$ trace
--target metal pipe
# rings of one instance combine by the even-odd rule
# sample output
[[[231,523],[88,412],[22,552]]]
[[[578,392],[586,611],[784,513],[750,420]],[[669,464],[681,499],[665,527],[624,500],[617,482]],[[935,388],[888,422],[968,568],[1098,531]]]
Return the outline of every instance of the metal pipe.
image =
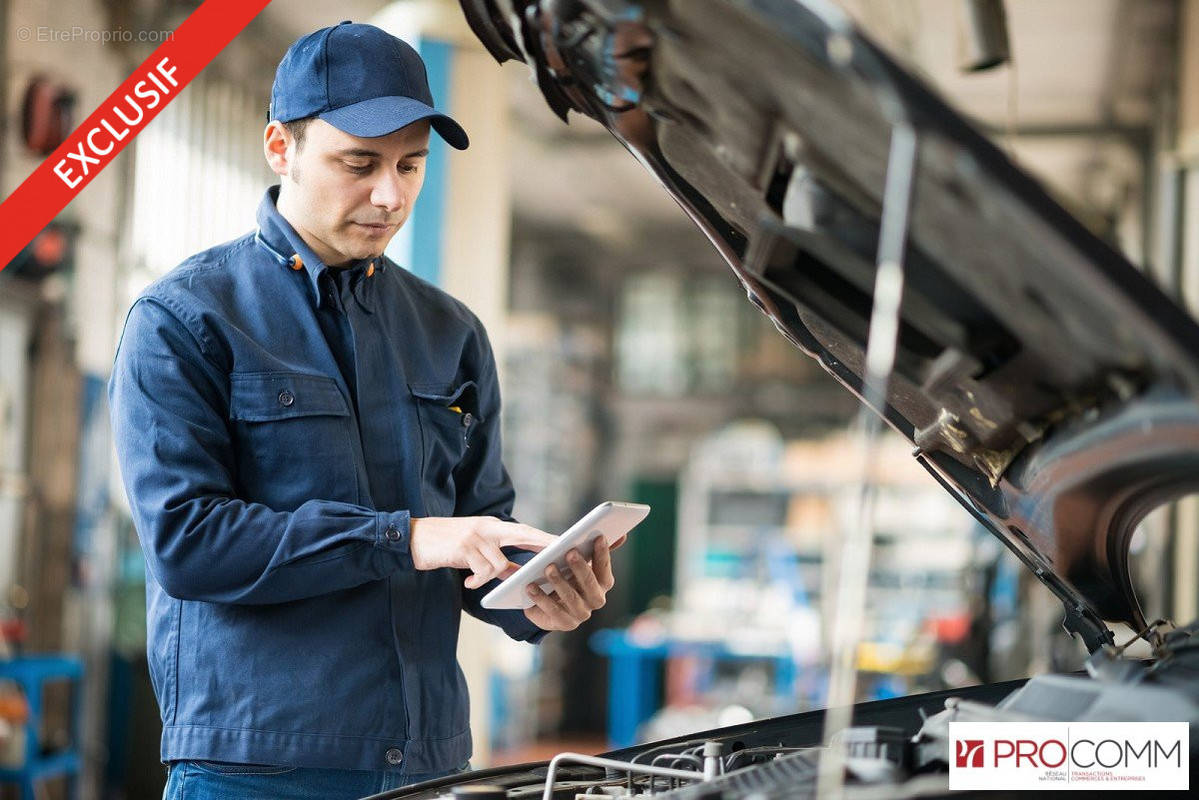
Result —
[[[878,247],[878,260],[863,376],[862,405],[855,425],[861,484],[853,521],[842,541],[836,567],[838,578],[832,633],[832,648],[824,736],[828,748],[821,760],[817,793],[820,798],[841,797],[844,753],[834,737],[851,724],[857,674],[857,646],[863,635],[874,523],[873,517],[877,488],[873,466],[887,402],[888,383],[897,350],[904,276],[903,261],[916,169],[918,142],[915,129],[905,122],[893,126]]]
[[[706,741],[703,746],[703,777],[705,781],[713,780],[721,770],[721,758],[723,751],[723,747],[721,743],[717,741]]]
[[[556,755],[549,763],[543,795],[543,800],[553,800],[553,790],[558,765],[564,761],[571,761],[576,763],[632,773],[639,773],[659,777],[676,778],[685,780],[700,781],[704,779],[702,775],[693,771],[651,766],[574,753],[567,752]]]

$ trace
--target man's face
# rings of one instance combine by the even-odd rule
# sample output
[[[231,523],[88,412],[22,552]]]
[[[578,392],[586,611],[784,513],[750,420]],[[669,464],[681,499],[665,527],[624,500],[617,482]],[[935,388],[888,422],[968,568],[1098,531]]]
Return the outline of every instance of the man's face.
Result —
[[[338,266],[380,254],[410,214],[423,183],[430,132],[428,120],[417,121],[384,137],[362,138],[350,135],[317,118],[308,124],[300,147],[279,123],[273,121],[266,129],[265,145],[268,164],[282,179],[277,208],[327,266]]]

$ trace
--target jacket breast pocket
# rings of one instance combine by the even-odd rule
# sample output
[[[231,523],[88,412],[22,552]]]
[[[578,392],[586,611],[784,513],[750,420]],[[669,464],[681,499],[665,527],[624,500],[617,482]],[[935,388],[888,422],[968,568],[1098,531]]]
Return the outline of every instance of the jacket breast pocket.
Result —
[[[234,430],[239,486],[250,501],[264,502],[277,510],[292,510],[311,498],[356,502],[358,493],[353,446],[353,427],[348,405],[337,383],[327,376],[285,372],[233,373],[230,377],[230,420]]]
[[[427,514],[434,516],[449,516],[453,514],[456,498],[455,471],[471,447],[474,432],[483,420],[479,417],[477,385],[473,380],[459,384],[433,383],[408,384],[413,396],[421,429],[422,449],[422,490]]]

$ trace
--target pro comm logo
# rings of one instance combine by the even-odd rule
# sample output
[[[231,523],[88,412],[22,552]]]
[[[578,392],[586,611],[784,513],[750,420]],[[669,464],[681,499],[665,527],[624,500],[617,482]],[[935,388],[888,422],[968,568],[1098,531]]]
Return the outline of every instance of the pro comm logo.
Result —
[[[1101,722],[1074,723],[1032,722],[950,722],[950,789],[1073,789],[1088,790],[1153,789],[1158,790],[1189,789],[1189,725],[1182,722],[1157,723]]]

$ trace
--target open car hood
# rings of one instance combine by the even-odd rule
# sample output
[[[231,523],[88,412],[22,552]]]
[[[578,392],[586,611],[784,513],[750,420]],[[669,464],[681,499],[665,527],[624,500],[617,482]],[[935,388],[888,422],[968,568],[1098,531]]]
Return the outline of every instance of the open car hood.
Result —
[[[1064,602],[1067,627],[1093,651],[1112,639],[1105,620],[1146,627],[1128,574],[1128,543],[1135,526],[1152,508],[1199,487],[1199,325],[1117,252],[1097,238],[964,119],[862,35],[834,5],[817,0],[460,0],[473,30],[498,60],[524,60],[532,69],[549,106],[564,119],[570,109],[598,120],[654,175],[728,262],[750,296],[785,336],[859,397],[876,274],[876,256],[893,131],[902,123],[916,141],[896,355],[881,415],[915,446],[915,457]]]

